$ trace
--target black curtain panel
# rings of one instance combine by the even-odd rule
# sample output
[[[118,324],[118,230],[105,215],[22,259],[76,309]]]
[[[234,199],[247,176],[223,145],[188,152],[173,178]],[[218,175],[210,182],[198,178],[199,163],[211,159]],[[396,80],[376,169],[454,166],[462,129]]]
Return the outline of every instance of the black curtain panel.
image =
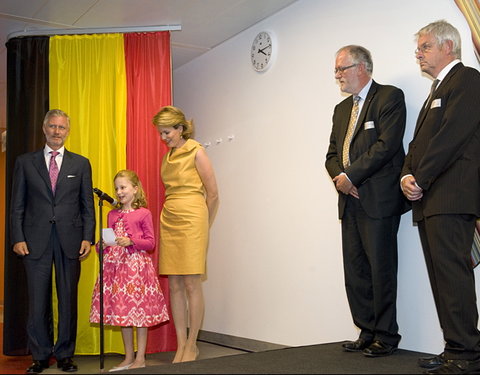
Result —
[[[42,124],[45,113],[49,110],[49,37],[20,37],[11,39],[6,43],[7,49],[7,143],[6,166],[6,198],[5,243],[5,258],[4,283],[5,287],[4,304],[4,322],[3,355],[28,355],[26,325],[28,313],[28,299],[25,272],[22,261],[12,250],[12,246],[10,242],[10,204],[12,177],[15,160],[21,154],[42,148],[45,140],[42,129]]]

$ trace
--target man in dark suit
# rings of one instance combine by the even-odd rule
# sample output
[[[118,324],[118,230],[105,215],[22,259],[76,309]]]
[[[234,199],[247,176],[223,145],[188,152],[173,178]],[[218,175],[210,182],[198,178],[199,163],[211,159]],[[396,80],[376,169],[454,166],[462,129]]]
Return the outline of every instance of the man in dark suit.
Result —
[[[397,280],[397,234],[401,216],[408,208],[407,202],[402,195],[398,181],[405,154],[402,141],[405,129],[406,111],[403,92],[396,87],[378,84],[371,78],[373,66],[370,51],[360,46],[349,45],[340,49],[336,56],[335,77],[338,81],[342,92],[352,94],[336,106],[333,115],[333,126],[325,164],[339,194],[339,217],[342,222],[342,240],[345,282],[347,295],[354,323],[360,330],[359,339],[343,344],[344,351],[361,352],[366,356],[375,357],[390,355],[397,349],[400,338],[396,316]]]
[[[61,110],[51,110],[46,114],[43,124],[43,129],[46,139],[45,149],[19,156],[15,164],[13,179],[11,209],[11,235],[14,252],[23,258],[27,277],[29,300],[29,311],[27,329],[29,344],[34,363],[27,369],[27,373],[39,373],[49,367],[50,356],[56,356],[57,367],[66,372],[77,371],[77,366],[72,359],[75,348],[77,320],[77,291],[80,272],[80,260],[88,255],[94,239],[95,217],[92,190],[91,165],[85,157],[67,151],[64,146],[64,142],[69,133],[70,123],[68,115]],[[54,344],[51,329],[51,305],[52,265],[55,265],[55,276],[58,304],[58,338]]]
[[[417,42],[416,57],[422,71],[435,79],[432,92],[420,110],[414,134],[403,166],[401,184],[405,196],[412,201],[413,221],[417,223],[435,303],[445,342],[445,350],[440,356],[419,359],[419,365],[431,369],[428,373],[467,373],[480,371],[480,333],[477,328],[478,318],[474,278],[470,256],[473,241],[476,217],[480,217],[480,74],[477,70],[464,66],[461,62],[461,42],[459,32],[446,21],[437,21],[426,26],[416,34]]]

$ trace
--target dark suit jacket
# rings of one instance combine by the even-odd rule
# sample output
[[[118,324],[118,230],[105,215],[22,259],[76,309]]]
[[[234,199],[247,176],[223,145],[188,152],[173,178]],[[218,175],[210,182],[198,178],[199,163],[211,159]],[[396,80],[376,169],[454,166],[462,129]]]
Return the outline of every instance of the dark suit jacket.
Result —
[[[409,143],[409,149],[402,171],[402,176],[412,174],[420,187],[424,190],[421,200],[412,203],[414,221],[419,221],[425,216],[429,216],[437,214],[473,214],[480,218],[480,73],[476,70],[459,63],[453,67],[435,91],[427,110],[422,108],[418,118],[413,140]]]
[[[403,135],[405,130],[406,112],[403,92],[394,86],[380,85],[373,81],[362,108],[350,147],[350,156],[351,164],[344,172],[358,189],[361,204],[366,213],[373,218],[381,218],[401,214],[407,211],[409,206],[400,189],[399,178],[402,165],[404,161]],[[351,95],[336,106],[333,115],[333,126],[325,164],[329,174],[333,178],[344,171],[342,158],[342,151],[353,103]],[[344,210],[347,196],[339,192],[339,219],[343,217]]]
[[[42,149],[38,151],[21,155],[16,160],[13,177],[11,215],[12,244],[26,240],[31,259],[39,259],[48,246],[53,221],[55,222],[58,236],[62,248],[67,257],[73,259],[78,258],[82,239],[94,243],[95,219],[92,188],[91,166],[88,159],[82,156],[65,150],[63,159],[57,182],[55,196],[53,195],[48,171]]]

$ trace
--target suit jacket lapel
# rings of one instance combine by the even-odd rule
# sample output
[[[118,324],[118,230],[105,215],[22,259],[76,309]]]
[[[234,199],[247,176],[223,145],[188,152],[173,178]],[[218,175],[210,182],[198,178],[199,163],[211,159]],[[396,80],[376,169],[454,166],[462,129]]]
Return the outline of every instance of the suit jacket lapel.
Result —
[[[51,183],[49,174],[48,169],[46,165],[44,153],[44,152],[43,148],[42,150],[36,152],[33,156],[33,163],[39,174],[42,178],[51,194],[53,194],[51,187]]]
[[[453,75],[460,69],[465,66],[461,62],[452,67],[452,68],[445,77],[440,83],[436,89],[430,100],[425,108],[425,102],[420,110],[414,134],[414,138],[415,137],[422,125],[431,106],[431,103],[434,99],[440,93],[442,88],[446,85]]]
[[[443,84],[443,80],[438,87],[436,89],[434,93],[430,99],[427,103],[428,97],[422,106],[421,111],[420,109],[419,115],[417,121],[416,130],[415,128],[414,136],[416,135],[427,114],[432,101],[435,96],[435,92],[438,92],[439,87]]]
[[[372,84],[362,107],[361,113],[360,113],[358,118],[356,127],[353,136],[352,140],[354,139],[362,127],[362,125],[364,122],[366,115],[367,112],[373,98],[376,93],[378,85],[375,81],[372,81]]]
[[[353,106],[353,95],[348,102],[348,108],[345,109],[345,111],[341,111],[342,117],[345,117],[339,123],[341,127],[340,128],[341,139],[339,144],[340,144],[343,149],[343,147],[348,129],[351,113]],[[342,154],[341,148],[339,149],[340,154]]]
[[[50,193],[53,197],[53,192],[51,187],[51,183],[48,169],[45,162],[44,152],[43,149],[33,155],[33,162],[40,175],[45,182]],[[59,173],[56,188],[56,195],[58,195],[61,191],[61,187],[66,179],[69,170],[72,164],[72,157],[70,152],[65,149],[61,167]]]
[[[62,186],[64,182],[65,181],[69,171],[72,164],[72,157],[70,152],[65,149],[64,148],[64,153],[61,167],[59,173],[56,188],[56,194],[60,194],[58,193],[61,192]]]

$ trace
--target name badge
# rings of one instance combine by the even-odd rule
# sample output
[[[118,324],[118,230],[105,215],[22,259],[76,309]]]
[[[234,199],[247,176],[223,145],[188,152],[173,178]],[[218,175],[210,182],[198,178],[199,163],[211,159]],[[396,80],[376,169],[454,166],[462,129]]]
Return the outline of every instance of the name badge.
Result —
[[[440,98],[433,100],[431,104],[431,109],[436,108],[442,107],[441,106],[441,98]]]
[[[368,121],[364,123],[364,130],[366,130],[371,129],[375,127],[374,122],[375,121]]]

